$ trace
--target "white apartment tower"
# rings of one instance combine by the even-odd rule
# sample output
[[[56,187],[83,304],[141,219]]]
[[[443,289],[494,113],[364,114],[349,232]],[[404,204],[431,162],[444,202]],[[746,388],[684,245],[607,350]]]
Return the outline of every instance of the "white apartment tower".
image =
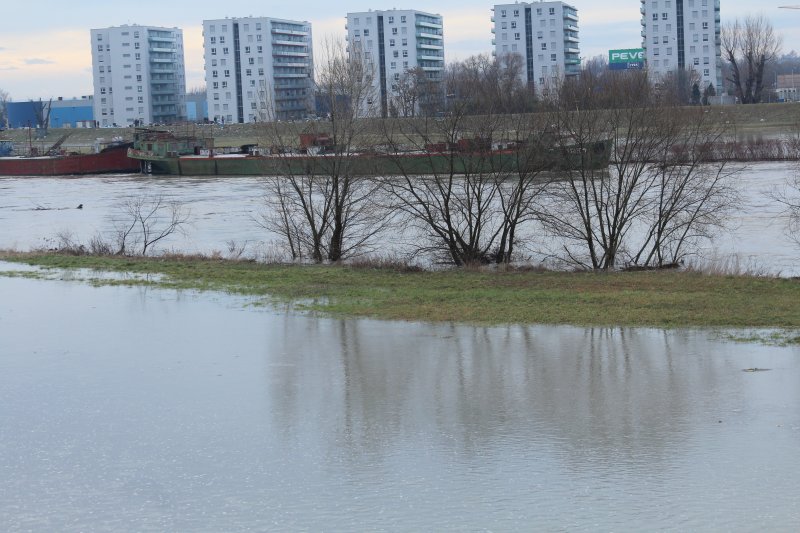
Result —
[[[94,116],[101,127],[140,125],[170,123],[185,120],[185,77],[183,35],[181,29],[130,25],[90,30],[91,36],[94,94]]]
[[[348,52],[352,58],[354,54],[359,54],[373,69],[373,92],[377,100],[371,108],[379,111],[381,116],[389,116],[393,104],[393,99],[397,97],[397,86],[405,72],[418,68],[423,71],[427,79],[435,82],[443,80],[444,64],[443,21],[442,16],[413,10],[393,10],[347,13],[347,30]]]
[[[205,70],[209,118],[217,122],[238,123],[306,118],[314,109],[312,34],[310,22],[258,17],[246,17],[203,21]]]
[[[577,9],[563,2],[523,2],[495,5],[492,13],[494,55],[517,54],[522,57],[524,66],[522,70],[523,81],[530,86],[545,90],[549,86],[558,86],[564,77],[577,76],[580,71],[580,59],[578,17]]]
[[[643,47],[646,51],[647,68],[655,80],[677,70],[694,71],[702,92],[710,85],[714,85],[717,94],[722,94],[722,68],[720,42],[720,0],[641,0],[642,27]]]

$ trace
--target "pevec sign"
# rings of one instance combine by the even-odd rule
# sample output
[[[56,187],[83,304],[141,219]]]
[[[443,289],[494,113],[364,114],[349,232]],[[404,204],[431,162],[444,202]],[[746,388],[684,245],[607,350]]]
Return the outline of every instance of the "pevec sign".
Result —
[[[640,48],[636,49],[627,49],[609,50],[609,68],[612,70],[627,70],[640,69],[644,68],[645,56],[644,49]]]

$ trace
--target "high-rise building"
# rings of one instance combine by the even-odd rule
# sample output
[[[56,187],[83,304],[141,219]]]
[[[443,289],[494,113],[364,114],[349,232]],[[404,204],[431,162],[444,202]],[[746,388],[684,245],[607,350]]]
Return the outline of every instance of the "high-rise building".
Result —
[[[226,123],[240,123],[271,120],[288,120],[306,118],[314,109],[312,34],[311,23],[262,17],[246,17],[203,21],[205,70],[209,119]]]
[[[131,25],[91,30],[94,95],[94,117],[100,127],[140,125],[177,122],[185,119],[184,99],[185,95],[185,77],[183,35],[181,29]]]
[[[677,71],[692,72],[701,90],[705,90],[709,85],[713,85],[717,94],[722,94],[722,70],[720,39],[720,0],[641,0],[642,27],[643,47],[646,51],[646,60],[648,70],[657,82],[666,75]]]
[[[351,58],[357,55],[372,68],[373,90],[375,102],[366,102],[369,108],[384,117],[397,112],[399,94],[398,87],[404,75],[413,70],[421,71],[428,82],[426,91],[435,91],[443,77],[444,65],[443,21],[442,16],[413,10],[393,10],[347,13],[347,26],[348,52]]]
[[[517,54],[522,58],[523,66],[521,73],[524,82],[540,91],[545,91],[549,87],[559,85],[563,78],[578,75],[580,71],[580,60],[578,14],[576,8],[563,2],[522,2],[510,4],[497,4],[493,9],[494,53],[496,57],[507,54]]]

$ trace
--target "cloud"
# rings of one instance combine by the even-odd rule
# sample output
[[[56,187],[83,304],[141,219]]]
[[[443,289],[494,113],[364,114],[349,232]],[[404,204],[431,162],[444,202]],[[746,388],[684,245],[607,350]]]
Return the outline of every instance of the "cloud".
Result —
[[[0,71],[7,71],[18,70],[18,68],[14,66],[0,66]]]
[[[29,58],[23,60],[26,65],[42,65],[55,64],[55,62],[50,60],[38,58]]]

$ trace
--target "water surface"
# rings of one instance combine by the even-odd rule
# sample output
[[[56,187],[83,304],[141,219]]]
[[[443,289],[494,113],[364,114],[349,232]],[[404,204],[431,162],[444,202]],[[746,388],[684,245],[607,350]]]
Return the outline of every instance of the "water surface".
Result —
[[[248,299],[217,294],[120,287],[91,287],[81,282],[0,278],[0,524],[2,531],[219,531],[620,530],[793,531],[800,523],[800,349],[722,342],[705,331],[516,326],[490,328],[321,318],[248,305]],[[765,372],[742,372],[753,367],[772,369]]]

